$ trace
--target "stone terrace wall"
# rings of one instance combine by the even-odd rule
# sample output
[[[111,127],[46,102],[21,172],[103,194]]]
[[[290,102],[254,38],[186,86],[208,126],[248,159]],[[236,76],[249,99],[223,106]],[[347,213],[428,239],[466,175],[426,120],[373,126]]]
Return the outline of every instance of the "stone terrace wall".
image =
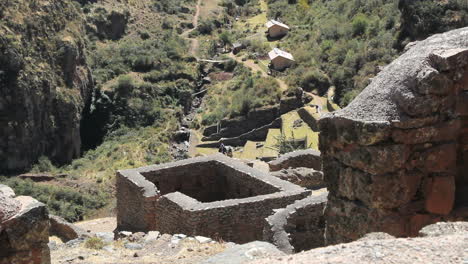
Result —
[[[47,244],[49,241],[49,219],[47,210],[45,205],[30,197],[23,196],[15,197],[13,190],[4,185],[0,185],[0,264],[24,264],[28,263],[39,264],[50,264],[50,252]]]
[[[330,193],[326,211],[327,230],[326,234],[327,244],[333,244],[351,241],[371,232],[386,232],[395,236],[415,236],[423,226],[442,220],[453,220],[458,207],[467,206],[468,160],[468,27],[435,36],[417,43],[402,56],[384,69],[360,95],[346,108],[320,119],[320,149],[322,154],[325,179]]]
[[[311,196],[301,200],[297,201],[283,209],[279,210],[274,214],[265,219],[265,224],[263,232],[263,240],[273,243],[282,251],[289,254],[324,246],[324,242],[325,222],[323,213],[327,200],[328,193],[323,193],[316,196]]]

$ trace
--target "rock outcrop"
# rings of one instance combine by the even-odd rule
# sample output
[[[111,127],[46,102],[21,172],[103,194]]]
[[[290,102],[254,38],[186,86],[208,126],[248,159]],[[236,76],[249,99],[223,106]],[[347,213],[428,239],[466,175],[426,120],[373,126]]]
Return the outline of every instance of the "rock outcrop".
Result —
[[[0,143],[0,171],[20,171],[26,169],[40,157],[44,155],[59,163],[68,162],[80,155],[81,148],[80,127],[81,114],[92,93],[93,82],[90,71],[86,63],[82,25],[83,20],[79,8],[72,1],[0,1],[0,19],[2,25],[0,29]]]
[[[442,228],[442,235],[437,237],[430,237],[398,239],[387,236],[380,236],[370,240],[366,240],[315,249],[298,254],[284,257],[273,257],[256,261],[248,262],[252,264],[268,264],[273,263],[280,264],[284,263],[305,264],[314,264],[363,263],[399,263],[403,264],[422,263],[465,263],[468,259],[468,254],[466,250],[468,247],[468,232],[462,231],[454,233],[449,230],[447,234]]]
[[[398,237],[415,236],[422,227],[435,222],[463,218],[463,214],[456,214],[457,208],[468,205],[468,136],[468,27],[433,36],[417,43],[399,58],[385,68],[359,96],[346,108],[327,115],[319,121],[320,133],[320,148],[323,160],[323,170],[330,194],[326,210],[327,229],[326,234],[327,244],[334,244],[352,241],[372,232],[385,232]]]
[[[13,263],[24,264],[28,263],[39,264],[46,264],[50,263],[50,252],[47,244],[49,240],[49,221],[48,212],[45,205],[30,197],[20,196],[15,198],[14,192],[8,187],[4,185],[0,185],[0,264],[9,264]]]

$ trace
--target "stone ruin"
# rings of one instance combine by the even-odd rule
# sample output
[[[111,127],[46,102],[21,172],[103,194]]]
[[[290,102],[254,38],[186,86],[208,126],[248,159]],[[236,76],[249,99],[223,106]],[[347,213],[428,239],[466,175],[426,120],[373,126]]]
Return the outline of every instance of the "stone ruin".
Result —
[[[11,188],[0,184],[0,264],[10,264],[14,263],[21,264],[31,263],[38,264],[46,264],[50,263],[50,252],[47,244],[49,241],[49,216],[45,205],[30,197],[24,196],[15,197],[15,194]]]
[[[272,214],[273,209],[283,208],[297,200],[305,198],[310,192],[301,187],[254,169],[240,162],[219,154],[211,156],[189,159],[172,163],[119,171],[117,175],[117,230],[124,231],[145,231],[156,230],[160,232],[173,234],[180,233],[188,235],[198,235],[221,239],[238,243],[243,243],[262,239],[263,233],[264,219]]]
[[[301,251],[325,246],[324,232],[325,234],[325,221],[323,211],[326,205],[328,192],[310,196],[304,199],[297,201],[283,209],[279,209],[265,220],[266,221],[263,232],[263,240],[268,241],[277,246],[277,248],[285,253],[290,254]]]
[[[323,170],[329,193],[325,216],[327,224],[326,233],[326,244],[344,243],[355,240],[370,232],[385,232],[397,237],[415,236],[422,227],[436,222],[468,219],[468,27],[433,36],[423,41],[413,43],[407,52],[385,68],[372,82],[348,107],[330,114],[319,121],[320,131],[320,148],[323,160]]]

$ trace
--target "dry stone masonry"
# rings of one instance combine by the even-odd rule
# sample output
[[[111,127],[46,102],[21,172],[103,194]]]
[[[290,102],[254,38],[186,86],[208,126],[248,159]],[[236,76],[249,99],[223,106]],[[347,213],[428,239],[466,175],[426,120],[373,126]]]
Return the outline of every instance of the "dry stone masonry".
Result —
[[[242,243],[262,239],[262,232],[265,218],[273,213],[273,209],[285,207],[297,200],[305,198],[310,192],[301,187],[256,170],[240,162],[219,154],[207,157],[195,158],[162,165],[157,165],[128,170],[118,171],[117,176],[117,217],[118,225],[117,230],[124,231],[145,231],[156,230],[162,233],[196,235],[222,239],[238,243]]]
[[[22,196],[16,197],[12,189],[4,185],[0,185],[0,264],[50,264],[50,252],[47,244],[49,241],[49,217],[45,205],[30,197]]]
[[[328,244],[332,244],[353,241],[370,232],[385,232],[397,237],[416,236],[422,227],[438,221],[467,219],[462,209],[468,207],[468,27],[433,36],[415,44],[403,55],[385,68],[359,96],[346,108],[330,114],[319,121],[320,131],[320,149],[322,153],[324,174],[330,194],[326,210],[327,231],[326,238]]]
[[[322,171],[322,163],[321,154],[319,151],[312,149],[308,149],[304,150],[300,150],[288,153],[283,155],[277,159],[269,162],[269,166],[271,171],[278,171],[283,169],[296,168],[302,167],[305,168],[311,168],[318,171]]]
[[[304,199],[297,201],[283,209],[279,209],[276,213],[267,218],[264,230],[264,235],[263,239],[272,243],[278,247],[282,251],[289,254],[324,246],[325,221],[323,215],[323,211],[326,205],[328,193],[324,192],[317,195],[313,195]]]

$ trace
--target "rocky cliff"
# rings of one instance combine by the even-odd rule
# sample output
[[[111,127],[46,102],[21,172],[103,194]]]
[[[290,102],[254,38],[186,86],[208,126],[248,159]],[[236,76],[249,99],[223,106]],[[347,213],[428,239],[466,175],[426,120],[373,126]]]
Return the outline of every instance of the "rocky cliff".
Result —
[[[60,163],[67,162],[80,155],[80,121],[83,108],[91,94],[93,83],[85,58],[81,11],[74,1],[36,1],[14,0],[15,1],[0,1],[0,143],[0,171],[14,171],[26,169],[43,154]]]
[[[372,82],[348,107],[320,119],[320,149],[322,153],[324,174],[330,193],[325,213],[327,224],[326,239],[329,244],[349,242],[371,232],[385,232],[398,237],[415,235],[424,226],[435,222],[461,218],[460,212],[468,205],[467,195],[468,181],[467,175],[468,153],[467,135],[468,117],[468,27],[433,36],[415,44],[403,55],[385,68]]]

